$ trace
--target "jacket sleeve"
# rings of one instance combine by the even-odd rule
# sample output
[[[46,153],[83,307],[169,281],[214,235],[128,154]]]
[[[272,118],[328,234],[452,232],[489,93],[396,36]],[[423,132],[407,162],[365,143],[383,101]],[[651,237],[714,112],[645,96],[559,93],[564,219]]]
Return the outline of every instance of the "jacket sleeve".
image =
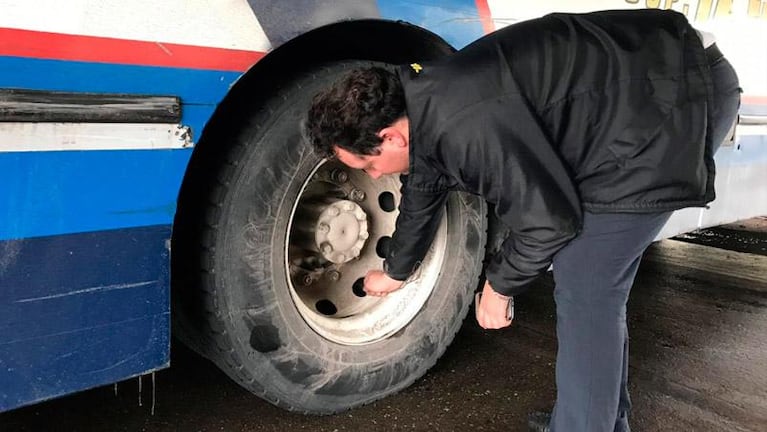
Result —
[[[463,170],[463,176],[478,187],[479,193],[495,206],[496,215],[512,231],[497,254],[491,257],[486,268],[486,276],[495,291],[505,295],[515,295],[526,290],[529,283],[549,267],[555,254],[579,233],[582,220],[580,200],[572,180],[536,116],[523,101],[506,101],[501,112],[490,109],[483,110],[481,119],[476,117],[459,129],[452,128],[451,136],[463,140],[468,149],[463,152],[455,150],[461,144],[457,142],[447,158],[455,171]]]
[[[390,277],[397,280],[405,280],[420,264],[431,245],[441,221],[447,196],[447,190],[438,190],[412,187],[409,183],[408,176],[401,176],[402,183],[399,213],[390,245],[384,264],[384,271]]]

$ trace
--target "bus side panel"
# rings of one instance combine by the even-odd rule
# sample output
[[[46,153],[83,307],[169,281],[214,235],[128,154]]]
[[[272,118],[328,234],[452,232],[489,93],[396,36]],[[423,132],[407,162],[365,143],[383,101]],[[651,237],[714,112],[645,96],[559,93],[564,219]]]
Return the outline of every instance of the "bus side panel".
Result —
[[[169,224],[147,227],[133,228],[17,240],[0,241],[0,389],[0,411],[6,410],[80,390],[110,383],[167,366],[169,362],[169,295],[168,240],[171,234]]]
[[[0,390],[0,411],[113,382],[168,366],[169,360],[169,245],[178,184],[191,151],[184,150],[139,150],[12,152],[0,153],[0,169],[6,177],[0,202],[0,220],[6,221],[0,228]],[[6,145],[16,142],[10,137]]]

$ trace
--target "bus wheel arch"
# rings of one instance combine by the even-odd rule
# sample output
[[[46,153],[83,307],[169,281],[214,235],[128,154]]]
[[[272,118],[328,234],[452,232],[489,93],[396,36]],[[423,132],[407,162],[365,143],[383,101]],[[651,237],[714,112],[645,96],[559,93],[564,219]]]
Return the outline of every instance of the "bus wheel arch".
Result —
[[[317,28],[286,42],[267,54],[240,77],[219,105],[204,129],[197,147],[204,148],[211,139],[217,141],[242,127],[260,106],[260,101],[268,100],[283,87],[289,84],[307,71],[315,68],[319,65],[348,60],[363,60],[393,64],[399,64],[436,59],[456,51],[444,39],[426,29],[400,21],[394,21],[369,19],[335,23]]]
[[[293,246],[305,251],[313,247],[292,225],[302,210],[320,219],[328,212],[314,211],[319,201],[302,204],[304,198],[312,200],[319,184],[338,194],[348,182],[364,182],[347,172],[346,179],[334,178],[336,167],[314,155],[294,127],[314,92],[330,83],[349,68],[383,63],[323,57],[300,71],[291,68],[275,90],[260,88],[256,67],[238,82],[205,133],[194,154],[180,195],[172,248],[174,331],[186,344],[210,359],[243,387],[284,408],[323,415],[367,403],[405,388],[433,365],[452,340],[468,310],[481,269],[486,223],[484,202],[473,196],[455,195],[449,200],[441,250],[444,255],[432,270],[427,264],[423,272],[434,277],[428,296],[418,299],[419,308],[404,321],[395,319],[390,328],[368,334],[359,329],[338,328],[319,314],[334,315],[322,309],[313,297],[302,294],[301,281],[310,280],[317,268],[304,273],[306,265],[291,266],[296,257]],[[365,228],[373,236],[376,217],[369,206],[349,202],[365,200],[365,193],[360,200],[349,198],[333,202],[341,212],[359,213],[363,209],[371,225]],[[352,301],[334,301],[334,306],[354,313],[362,308],[370,315],[399,315],[352,297]],[[349,259],[345,258],[339,279],[351,290]],[[396,184],[372,190],[369,184],[362,192],[385,194],[397,190]],[[362,259],[378,252],[375,244],[367,244]],[[321,282],[330,295],[335,295],[332,282]],[[289,63],[277,63],[271,74],[286,68]],[[333,279],[332,270],[323,272],[323,281]],[[431,51],[432,57],[449,52],[449,47],[442,46],[443,52]],[[383,59],[393,63],[407,61],[400,57]],[[465,248],[447,248],[446,244],[463,244]],[[265,102],[247,105],[247,99]],[[238,116],[227,115],[245,107]]]

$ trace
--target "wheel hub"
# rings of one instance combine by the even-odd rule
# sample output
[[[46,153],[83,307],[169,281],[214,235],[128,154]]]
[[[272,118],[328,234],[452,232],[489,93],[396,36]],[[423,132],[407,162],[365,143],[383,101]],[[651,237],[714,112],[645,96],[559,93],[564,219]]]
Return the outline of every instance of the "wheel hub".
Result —
[[[315,231],[315,242],[318,249],[325,259],[336,264],[342,264],[359,257],[365,243],[369,236],[367,216],[364,210],[354,202],[349,200],[340,200],[328,205],[321,213],[318,219]]]

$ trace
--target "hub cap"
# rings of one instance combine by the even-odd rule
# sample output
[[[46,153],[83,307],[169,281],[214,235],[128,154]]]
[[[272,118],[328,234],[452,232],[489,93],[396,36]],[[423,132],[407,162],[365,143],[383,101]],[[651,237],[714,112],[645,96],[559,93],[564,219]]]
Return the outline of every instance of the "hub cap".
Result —
[[[342,264],[358,257],[365,243],[369,236],[367,228],[367,215],[360,206],[349,200],[339,200],[327,206],[320,215],[315,234],[316,244],[326,260],[336,264]]]

